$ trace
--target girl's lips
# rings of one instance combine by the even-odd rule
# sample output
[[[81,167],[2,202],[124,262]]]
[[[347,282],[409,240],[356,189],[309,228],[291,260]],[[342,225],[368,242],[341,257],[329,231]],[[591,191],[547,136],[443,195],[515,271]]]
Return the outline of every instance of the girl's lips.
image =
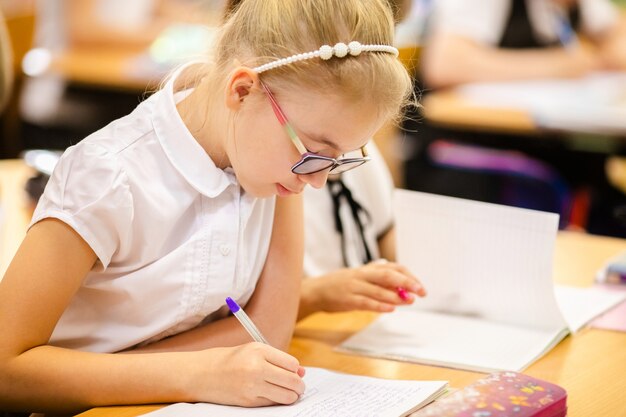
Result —
[[[276,186],[278,193],[279,196],[284,197],[294,194],[294,192],[288,189],[280,184],[277,184]]]
[[[292,190],[286,187],[279,183],[277,183],[276,187],[278,191],[278,195],[281,196],[286,196],[295,194],[299,194],[304,190],[302,189],[301,189],[297,191]]]

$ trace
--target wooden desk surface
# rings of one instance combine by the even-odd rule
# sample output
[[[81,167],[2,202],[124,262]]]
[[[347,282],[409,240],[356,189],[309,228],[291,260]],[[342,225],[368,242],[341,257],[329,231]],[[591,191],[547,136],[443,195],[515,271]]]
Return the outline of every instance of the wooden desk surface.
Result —
[[[32,175],[32,170],[28,167],[20,160],[0,160],[0,279],[2,279],[10,261],[14,255],[25,234],[25,231],[31,216],[31,211],[28,205],[28,201],[24,190],[24,186],[29,176]]]
[[[143,51],[95,48],[96,49],[76,49],[65,51],[53,56],[49,72],[61,75],[67,80],[75,83],[103,88],[140,92],[158,87],[159,83],[165,74],[165,70],[159,70],[155,65],[150,63],[149,59]]]
[[[537,134],[537,128],[531,116],[527,111],[515,109],[478,107],[460,96],[453,91],[442,91],[429,94],[423,100],[423,114],[431,123],[461,129],[521,134]]]
[[[626,333],[613,332],[594,329],[585,329],[575,335],[567,337],[545,356],[529,367],[525,372],[529,374],[561,385],[568,391],[569,417],[616,416],[626,416],[626,403],[622,396],[626,389]],[[348,373],[400,379],[447,379],[452,387],[461,387],[472,382],[483,374],[458,370],[343,354],[332,350],[349,336],[375,319],[375,314],[362,312],[336,314],[316,314],[299,323],[289,350],[304,366],[315,366]],[[580,286],[590,285],[595,272],[608,258],[626,249],[626,240],[588,235],[571,232],[560,232],[557,238],[554,267],[554,278],[556,282]],[[21,190],[30,172],[21,161],[0,160],[0,195],[5,221],[0,235],[2,262],[4,268],[22,238],[29,216],[26,201]],[[125,406],[96,408],[80,414],[81,417],[103,417],[108,416],[125,417],[136,416],[159,408],[159,406]]]
[[[584,131],[570,131],[547,128],[543,128],[537,125],[530,111],[520,108],[509,108],[496,105],[492,107],[482,104],[477,104],[464,97],[457,91],[451,89],[429,93],[422,101],[422,111],[425,118],[433,124],[457,130],[524,135],[528,138],[536,137],[538,139],[546,138],[546,133],[559,133],[551,136],[567,138],[579,148],[593,150],[599,150],[609,154],[616,146],[622,147],[626,139],[624,134],[610,133],[591,133]]]
[[[614,416],[626,416],[626,403],[622,396],[626,388],[626,334],[594,329],[585,329],[573,336],[569,336],[546,355],[528,368],[525,373],[559,384],[568,391],[569,417]],[[343,354],[333,350],[338,344],[373,320],[376,314],[362,312],[335,314],[318,313],[299,323],[289,350],[304,366],[315,366],[348,373],[396,379],[447,379],[452,387],[463,387],[484,374],[458,370]],[[569,232],[559,232],[555,256],[555,282],[581,286],[590,285],[596,271],[608,258],[626,249],[626,240],[602,237]],[[83,417],[126,417],[137,416],[159,408],[160,406],[97,407],[78,416]]]

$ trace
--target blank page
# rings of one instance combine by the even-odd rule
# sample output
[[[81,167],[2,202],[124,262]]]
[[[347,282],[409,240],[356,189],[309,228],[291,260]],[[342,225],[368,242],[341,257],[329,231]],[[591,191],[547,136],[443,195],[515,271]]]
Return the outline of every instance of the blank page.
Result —
[[[623,301],[626,297],[626,293],[606,290],[605,288],[593,287],[584,288],[556,285],[555,289],[558,303],[571,331],[576,332],[590,321]]]
[[[383,314],[372,324],[344,342],[338,349],[369,356],[378,357],[484,372],[507,370],[521,371],[559,342],[568,333],[565,328],[558,330],[536,329],[519,326],[504,325],[479,319],[404,309],[400,309],[392,313]]]

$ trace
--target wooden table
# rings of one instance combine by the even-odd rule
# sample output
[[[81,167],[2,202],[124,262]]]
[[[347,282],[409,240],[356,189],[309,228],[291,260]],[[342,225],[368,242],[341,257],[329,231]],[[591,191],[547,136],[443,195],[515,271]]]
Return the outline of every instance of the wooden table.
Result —
[[[443,91],[431,93],[425,97],[422,103],[424,116],[432,123],[457,129],[519,134],[536,134],[538,129],[529,113],[523,110],[497,107],[490,108],[482,106],[478,106],[463,98],[453,90],[443,90]]]
[[[142,91],[157,88],[160,81],[165,74],[165,69],[157,69],[156,64],[150,63],[146,51],[115,49],[93,48],[95,49],[72,49],[53,55],[48,72],[61,75],[67,80],[73,83],[108,89],[131,91]]]
[[[29,176],[34,172],[20,160],[0,160],[0,278],[1,280],[9,264],[25,234],[26,228],[30,220],[32,208],[29,204],[26,194],[24,190],[24,186]]]
[[[525,373],[559,384],[568,391],[569,417],[616,416],[626,416],[626,401],[622,398],[626,388],[626,333],[613,332],[586,328],[574,336],[567,337],[545,356],[529,367]],[[331,314],[317,313],[298,324],[289,352],[300,360],[303,365],[321,367],[347,373],[397,379],[421,379],[448,380],[452,387],[463,387],[484,374],[451,369],[336,353],[333,349],[348,337],[375,319],[375,314],[362,312],[351,313]],[[626,240],[594,236],[570,232],[560,232],[557,239],[554,276],[556,282],[582,286],[589,285],[596,271],[608,258],[626,249]],[[131,417],[152,411],[162,406],[98,407],[80,414],[79,417]]]
[[[626,388],[626,334],[594,329],[586,329],[573,336],[567,337],[545,356],[529,367],[525,372],[529,374],[561,385],[568,391],[569,417],[626,416],[626,401],[622,399]],[[345,339],[375,319],[375,314],[362,312],[335,314],[318,313],[299,323],[289,350],[304,366],[315,366],[348,373],[398,379],[447,379],[452,387],[462,387],[479,378],[482,374],[452,369],[363,357],[337,353],[333,349]],[[571,232],[560,232],[557,238],[554,266],[554,282],[579,286],[590,285],[597,269],[610,257],[626,249],[626,240],[588,235]],[[2,274],[23,236],[31,212],[22,189],[30,170],[19,160],[0,160],[0,200],[3,209],[4,219],[0,237],[1,246]],[[159,405],[96,408],[78,415],[82,417],[125,417],[136,416],[157,409]]]
[[[525,139],[554,140],[567,144],[569,148],[609,154],[623,152],[626,141],[626,134],[593,133],[582,131],[571,131],[550,129],[538,126],[529,110],[521,108],[509,108],[496,105],[491,106],[474,102],[453,89],[446,89],[428,94],[422,101],[422,111],[424,118],[434,125],[454,131],[488,133],[523,136]]]

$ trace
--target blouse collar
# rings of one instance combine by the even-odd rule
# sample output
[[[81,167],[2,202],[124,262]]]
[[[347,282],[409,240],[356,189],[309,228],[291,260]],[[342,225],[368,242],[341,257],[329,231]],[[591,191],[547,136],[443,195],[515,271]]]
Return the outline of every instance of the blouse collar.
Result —
[[[221,193],[230,185],[238,183],[232,169],[228,168],[224,170],[218,168],[210,157],[193,136],[181,118],[176,107],[177,102],[187,96],[189,92],[174,93],[173,86],[177,76],[188,66],[184,66],[177,70],[169,79],[163,89],[157,93],[156,110],[152,115],[155,132],[166,154],[173,165],[197,191],[209,197],[215,197]]]

